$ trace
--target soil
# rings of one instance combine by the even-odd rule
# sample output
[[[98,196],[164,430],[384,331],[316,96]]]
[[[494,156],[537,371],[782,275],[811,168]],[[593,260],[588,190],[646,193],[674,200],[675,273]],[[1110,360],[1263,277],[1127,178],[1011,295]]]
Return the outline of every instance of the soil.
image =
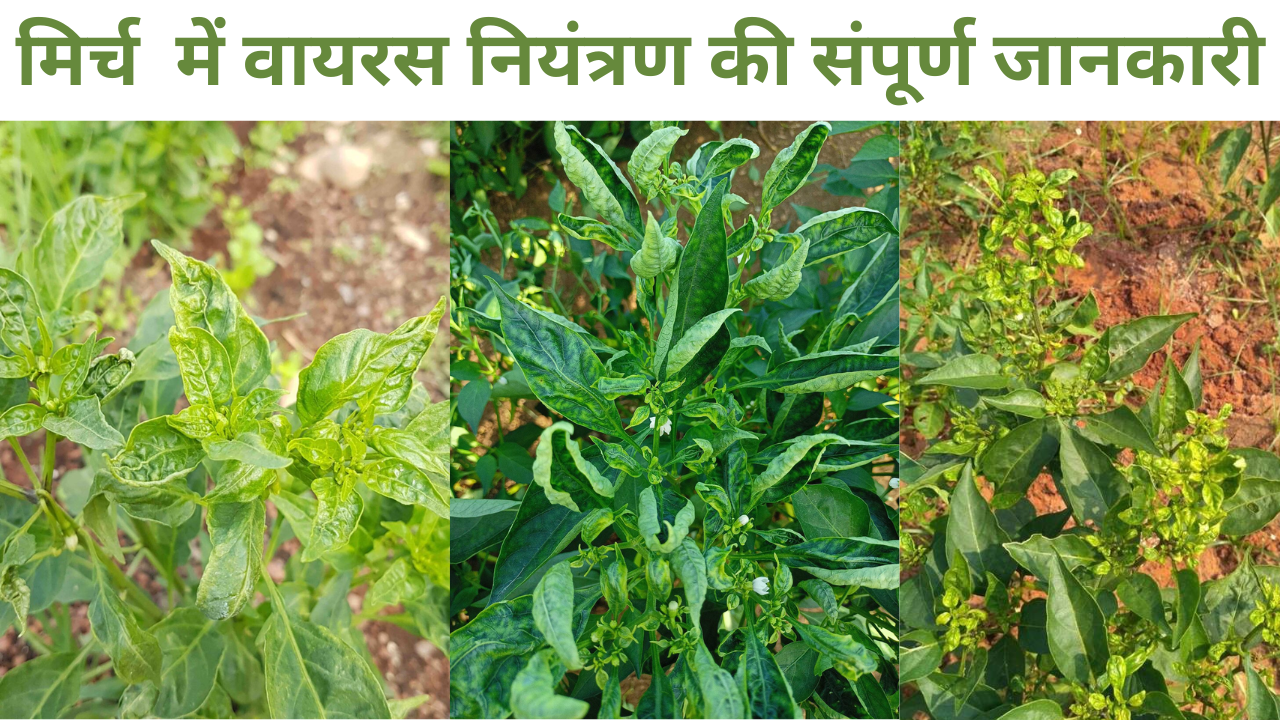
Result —
[[[734,214],[735,225],[745,221],[746,215],[758,212],[763,190],[763,178],[777,154],[791,144],[797,134],[811,125],[813,121],[763,122],[728,121],[720,123],[719,133],[704,121],[685,124],[688,133],[678,141],[670,156],[683,162],[704,142],[742,137],[754,142],[760,149],[759,156],[737,170],[734,175],[732,191],[748,202],[748,207]],[[548,199],[555,184],[547,179],[548,172],[559,179],[569,196],[576,196],[578,192],[561,169],[548,159],[526,173],[527,191],[520,197],[501,192],[489,192],[490,206],[505,232],[510,220],[528,217],[551,218]],[[772,227],[795,229],[799,224],[793,205],[813,208],[822,212],[865,204],[862,198],[835,196],[824,191],[820,181],[804,186],[773,211]],[[829,136],[821,152],[817,162],[840,167],[846,167],[864,142],[880,131],[874,130]],[[546,428],[553,421],[536,400],[519,400],[513,420],[509,402],[502,402],[502,431],[506,433],[532,422]],[[496,419],[492,405],[486,412],[477,434],[481,447],[491,447],[497,443]],[[586,310],[590,297],[580,290],[576,292],[561,292],[564,307],[581,311]],[[490,267],[499,267],[498,256],[484,258]],[[750,179],[753,169],[758,179]],[[625,173],[626,165],[618,163]]]
[[[386,333],[407,319],[430,312],[448,285],[448,178],[427,172],[428,164],[441,161],[446,150],[432,137],[444,137],[442,130],[412,123],[312,123],[293,141],[255,168],[239,163],[220,191],[241,198],[264,233],[263,252],[275,265],[271,274],[258,278],[242,299],[251,314],[268,319],[289,318],[263,327],[276,351],[276,367],[300,369],[326,339],[361,326]],[[379,670],[395,698],[429,693],[432,698],[410,717],[442,718],[448,715],[448,660],[443,651],[389,623],[370,621],[362,629]],[[148,247],[137,255],[124,276],[131,316],[169,282],[164,263]],[[228,267],[228,242],[231,232],[215,209],[194,232],[189,254]],[[447,399],[447,346],[440,341],[424,364],[420,377],[435,401]],[[0,638],[0,673],[34,656],[34,650],[11,629]],[[26,486],[25,472],[7,445],[0,452],[7,479]],[[65,442],[58,447],[58,474],[82,465],[78,448]],[[134,577],[160,603],[166,593],[143,562]],[[77,632],[88,632],[84,603],[71,607]],[[243,144],[255,123],[232,123]],[[273,562],[280,562],[297,548],[287,543],[278,550]],[[37,436],[26,449],[35,458],[44,439]],[[32,619],[27,632],[42,633],[38,621]]]

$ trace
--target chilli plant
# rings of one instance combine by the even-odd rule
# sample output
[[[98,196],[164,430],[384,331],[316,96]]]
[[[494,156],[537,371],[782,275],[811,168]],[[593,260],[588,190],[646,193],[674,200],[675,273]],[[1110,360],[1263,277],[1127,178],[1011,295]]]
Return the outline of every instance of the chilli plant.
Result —
[[[477,447],[457,455],[455,474],[463,497],[452,501],[451,710],[454,717],[897,717],[897,513],[883,500],[896,473],[897,232],[891,217],[854,207],[817,215],[790,233],[771,226],[775,208],[810,179],[831,126],[815,123],[778,154],[766,173],[758,213],[731,214],[747,204],[728,192],[735,171],[759,156],[754,143],[741,138],[701,145],[685,163],[668,161],[677,143],[688,131],[663,122],[634,149],[626,172],[647,202],[595,142],[563,123],[554,125],[557,148],[590,216],[558,214],[546,226],[558,243],[502,243],[509,255],[563,246],[561,232],[577,240],[587,273],[603,267],[590,286],[521,264],[519,281],[495,273],[456,278],[455,361],[472,377],[455,398],[468,426],[454,427],[455,442],[488,433],[493,422],[498,447]],[[504,431],[497,403],[488,416],[489,387],[527,410],[539,402],[551,417]],[[579,315],[557,313],[556,281],[586,292]]]
[[[905,634],[901,666],[902,680],[914,686],[904,710],[937,718],[1236,718],[1240,712],[1234,687],[1247,688],[1247,717],[1277,717],[1277,699],[1261,676],[1277,660],[1275,611],[1280,610],[1280,568],[1256,564],[1243,538],[1271,522],[1280,510],[1280,460],[1260,450],[1232,448],[1223,432],[1230,406],[1204,411],[1198,349],[1193,348],[1179,367],[1169,354],[1153,389],[1140,388],[1133,378],[1193,315],[1151,315],[1101,329],[1095,296],[1067,297],[1059,285],[1062,270],[1084,266],[1074,247],[1093,230],[1061,202],[1074,171],[1028,172],[1001,182],[979,167],[992,207],[977,236],[981,256],[972,267],[953,268],[917,252],[913,287],[906,297],[905,363],[912,369],[908,403],[915,432],[929,442],[918,464],[908,461],[902,493],[905,575],[901,597]],[[1196,569],[1207,551],[1234,544],[1239,563],[1229,575],[1202,583]],[[1053,495],[1066,506],[1030,500]]]
[[[389,701],[358,626],[374,617],[446,644],[447,520],[447,404],[430,404],[414,376],[444,314],[444,303],[387,335],[358,329],[325,342],[299,378],[296,402],[285,408],[271,369],[269,341],[214,268],[155,242],[172,275],[172,286],[142,314],[130,345],[104,355],[113,340],[98,336],[98,317],[70,311],[73,299],[101,282],[105,262],[122,244],[122,211],[137,199],[84,197],[57,211],[11,269],[0,269],[0,366],[4,403],[0,424],[26,480],[0,480],[0,624],[13,625],[38,654],[0,678],[0,704],[6,717],[119,716],[388,717],[422,700]],[[85,468],[58,472],[70,442],[80,447]],[[87,602],[88,632],[76,626],[72,604]],[[276,570],[268,567],[284,543],[298,547]],[[347,596],[363,587],[363,605],[354,613]]]

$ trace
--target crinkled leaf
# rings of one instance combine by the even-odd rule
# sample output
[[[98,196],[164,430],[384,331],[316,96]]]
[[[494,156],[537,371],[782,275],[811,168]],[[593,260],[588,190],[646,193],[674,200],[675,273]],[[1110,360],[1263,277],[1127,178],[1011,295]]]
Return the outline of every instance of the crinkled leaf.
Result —
[[[252,320],[217,270],[205,263],[189,257],[153,239],[152,244],[170,265],[172,281],[169,297],[174,314],[176,328],[183,330],[196,326],[211,333],[225,348],[232,373],[233,388],[236,394],[246,394],[261,383],[271,371],[271,363],[268,342],[258,325]]]
[[[556,147],[569,180],[582,191],[585,198],[608,222],[632,237],[640,237],[642,224],[639,204],[630,186],[616,165],[598,145],[586,137],[574,126],[567,126],[562,122],[556,122],[554,128]]]
[[[540,633],[555,650],[561,661],[568,669],[575,670],[582,667],[573,631],[572,622],[574,603],[573,577],[567,562],[561,562],[552,566],[543,576],[533,593],[533,620]]]
[[[204,615],[213,619],[223,619],[235,616],[248,605],[253,598],[262,563],[265,528],[265,507],[261,499],[238,503],[225,502],[212,505],[209,509],[207,520],[211,550],[201,577],[196,600],[197,606]]]
[[[767,211],[777,206],[802,186],[816,167],[819,153],[831,129],[830,123],[819,122],[812,125],[797,136],[791,145],[778,153],[763,180],[763,187],[761,209]]]

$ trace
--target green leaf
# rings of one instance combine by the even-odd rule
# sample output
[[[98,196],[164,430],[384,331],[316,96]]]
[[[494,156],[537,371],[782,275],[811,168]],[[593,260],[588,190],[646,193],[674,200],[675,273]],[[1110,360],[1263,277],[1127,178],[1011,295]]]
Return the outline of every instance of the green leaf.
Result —
[[[1150,432],[1133,411],[1128,406],[1120,406],[1108,412],[1095,415],[1082,416],[1084,427],[1079,429],[1081,434],[1093,442],[1113,447],[1140,450],[1154,454],[1159,452]]]
[[[731,673],[717,665],[704,643],[697,643],[691,657],[686,659],[698,686],[702,709],[701,716],[709,718],[740,718],[745,717],[744,699]]]
[[[721,330],[730,316],[741,311],[739,308],[728,308],[708,315],[697,321],[675,344],[668,353],[665,363],[667,373],[673,376],[679,373]]]
[[[839,673],[850,680],[855,680],[861,675],[873,672],[880,666],[876,656],[868,645],[858,642],[850,635],[841,635],[819,626],[801,623],[795,623],[793,627],[807,645],[829,658]]]
[[[1221,527],[1223,534],[1242,537],[1265,527],[1280,511],[1280,459],[1268,452],[1251,448],[1241,448],[1232,452],[1246,463],[1242,473],[1243,477],[1236,492],[1223,503],[1223,510],[1228,514]]]
[[[459,414],[468,424],[472,429],[472,433],[477,433],[492,391],[492,385],[486,380],[481,378],[467,382],[458,393],[456,399]]]
[[[328,477],[320,477],[311,484],[317,499],[317,508],[311,527],[310,538],[300,557],[304,563],[319,559],[326,553],[347,543],[357,525],[364,508],[364,502],[359,493],[351,483],[338,484]]]
[[[816,167],[819,153],[831,129],[830,123],[818,122],[801,132],[789,147],[778,153],[766,174],[763,181],[761,211],[766,212],[777,206],[802,186]]]
[[[161,649],[155,637],[150,633],[142,629],[128,607],[123,603],[108,578],[105,570],[99,565],[95,565],[97,592],[89,607],[89,617],[93,633],[111,657],[115,674],[126,683],[133,684],[149,680],[159,684],[162,662]]]
[[[435,337],[447,304],[447,297],[442,297],[428,316],[410,319],[388,335],[361,328],[338,336],[321,345],[311,363],[299,373],[297,408],[302,425],[309,425],[329,415],[352,401],[363,410],[378,414],[397,412],[407,402],[419,365]]]
[[[1050,651],[1055,663],[1066,678],[1079,684],[1090,684],[1094,679],[1105,677],[1109,654],[1107,639],[1108,630],[1106,620],[1093,595],[1074,577],[1061,560],[1056,558],[1050,567],[1048,582],[1047,613],[1048,623],[1047,628]]]
[[[560,154],[565,172],[571,182],[581,190],[587,202],[612,225],[633,237],[641,237],[642,220],[639,204],[629,185],[619,169],[598,145],[584,136],[577,128],[558,121],[554,127],[556,149]]]
[[[253,600],[255,586],[260,574],[265,530],[265,506],[260,499],[239,503],[224,502],[210,506],[207,519],[211,552],[206,562],[197,593],[196,605],[205,616],[214,620],[234,617]]]
[[[579,335],[548,319],[542,314],[508,296],[491,278],[491,288],[501,304],[503,336],[534,394],[549,407],[575,423],[617,437],[623,434],[616,406],[593,387],[605,373],[604,365]]]
[[[883,160],[899,156],[901,152],[898,139],[895,135],[886,133],[870,138],[864,142],[852,160],[856,161]]]
[[[888,217],[878,211],[863,207],[850,207],[820,214],[803,223],[795,232],[809,241],[809,247],[805,262],[806,266],[818,264],[865,246],[887,235],[897,235],[897,230]]]
[[[792,695],[796,702],[803,702],[812,694],[817,685],[816,666],[820,656],[803,642],[792,642],[783,646],[775,658],[792,691]]]
[[[577,536],[589,513],[577,513],[563,506],[552,504],[540,487],[534,486],[526,492],[516,517],[502,545],[494,571],[490,602],[497,603],[506,599],[531,577],[539,572]]]
[[[577,440],[572,439],[573,425],[562,421],[553,424],[542,431],[532,467],[535,482],[542,487],[548,499],[554,504],[562,505],[575,512],[608,505],[605,499],[614,497],[616,489],[613,482],[603,476],[596,467],[582,457]]]
[[[1124,579],[1117,588],[1117,596],[1127,609],[1142,618],[1154,624],[1164,638],[1170,636],[1173,631],[1167,620],[1159,586],[1153,578],[1143,572],[1136,572]]]
[[[634,252],[638,250],[638,243],[627,237],[616,228],[592,218],[570,216],[560,212],[556,219],[558,224],[571,236],[581,240],[600,242],[612,248]]]
[[[91,449],[104,450],[113,450],[124,444],[124,438],[115,428],[108,424],[100,409],[99,400],[96,396],[74,398],[67,406],[64,415],[49,413],[44,416],[42,424],[46,429]]]
[[[365,463],[362,477],[366,485],[379,494],[407,505],[425,507],[437,516],[447,518],[449,513],[450,494],[442,477],[438,483],[431,473],[427,473],[397,458],[380,458]]]
[[[401,557],[394,562],[370,588],[366,597],[366,608],[374,609],[420,599],[427,593],[426,578],[416,570],[409,558]]]
[[[1252,127],[1248,122],[1227,133],[1219,161],[1219,183],[1225,186],[1239,165],[1247,150],[1251,140]]]
[[[1100,379],[1104,381],[1112,381],[1127,378],[1145,365],[1152,354],[1166,343],[1181,325],[1195,316],[1194,312],[1180,315],[1152,316],[1140,318],[1108,328],[1100,341],[1107,347],[1110,360],[1109,367]]]
[[[965,464],[951,496],[951,508],[946,530],[946,538],[948,553],[958,551],[963,554],[970,568],[970,576],[975,588],[984,588],[988,571],[1003,582],[1008,582],[1014,570],[1014,564],[1003,544],[1008,538],[998,524],[994,513],[978,490],[974,479],[971,465]]]
[[[1055,701],[1046,699],[1033,701],[1022,705],[999,716],[996,720],[1060,720],[1064,717],[1061,706]]]
[[[172,281],[169,297],[174,313],[176,327],[183,331],[196,326],[211,333],[225,348],[232,373],[233,388],[236,394],[245,395],[260,384],[271,371],[270,351],[265,335],[249,316],[219,272],[207,264],[191,258],[153,239],[152,244],[170,265]]]
[[[794,394],[841,391],[850,388],[854,383],[892,373],[898,366],[900,360],[894,355],[860,353],[850,350],[833,350],[808,355],[789,360],[757,379],[743,383],[738,387],[761,387],[783,393]]]
[[[618,677],[618,672],[615,668],[608,673],[608,678],[602,692],[600,709],[598,714],[598,718],[614,720],[621,718],[621,709],[622,696],[620,684]]]
[[[262,498],[268,487],[277,477],[276,471],[235,460],[229,460],[222,463],[215,473],[215,486],[204,498],[209,505],[220,503],[241,503]]]
[[[168,338],[181,372],[185,393],[190,403],[220,406],[230,402],[233,393],[230,360],[225,349],[212,334],[200,327],[194,326],[182,330],[175,326],[170,329]]]
[[[193,713],[201,707],[214,689],[217,672],[226,648],[225,637],[216,630],[217,623],[190,607],[176,609],[153,629],[162,651],[162,665],[158,696],[151,712],[158,717],[179,717]]]
[[[510,691],[512,712],[515,717],[536,719],[547,718],[585,718],[591,706],[586,701],[555,693],[555,685],[563,675],[563,668],[557,662],[554,674],[546,651],[533,654],[513,679]]]
[[[552,566],[539,582],[533,593],[533,621],[539,632],[554,649],[566,667],[571,670],[577,670],[582,668],[573,631],[574,588],[572,574],[567,562],[561,562]]]
[[[1177,589],[1176,623],[1172,640],[1172,647],[1177,648],[1192,626],[1196,618],[1196,613],[1201,597],[1201,588],[1197,573],[1191,569],[1185,568],[1176,571],[1174,577]]]
[[[796,718],[801,716],[792,695],[792,691],[776,659],[751,629],[747,628],[742,631],[745,637],[745,647],[738,669],[738,680],[748,698],[749,716],[755,718]]]
[[[12,668],[0,679],[0,705],[6,718],[61,718],[64,713],[79,697],[84,669],[84,657],[75,651],[40,656]]]
[[[667,719],[679,717],[682,710],[677,706],[672,684],[670,679],[659,663],[658,653],[652,653],[652,660],[653,669],[651,675],[651,682],[637,706],[635,717],[649,719]]]
[[[668,558],[675,575],[680,579],[685,595],[690,617],[696,624],[701,615],[701,608],[705,600],[708,585],[706,560],[694,540],[687,537],[672,551]]]
[[[455,498],[450,501],[450,560],[455,564],[462,562],[479,552],[499,543],[505,536],[515,518],[520,505],[519,501],[496,499],[473,499]]]
[[[1246,673],[1246,682],[1247,688],[1245,710],[1245,717],[1249,720],[1280,720],[1280,700],[1266,683],[1261,680],[1253,666],[1252,657],[1246,653],[1242,660]]]
[[[749,297],[769,301],[783,301],[792,295],[800,285],[803,277],[803,270],[810,246],[810,241],[806,239],[798,247],[793,249],[787,259],[776,265],[765,273],[755,276],[745,284],[744,288]]]
[[[1018,497],[1023,494],[1058,451],[1058,443],[1045,420],[1034,420],[1015,427],[988,447],[981,457],[981,472],[995,488],[997,497],[992,503],[997,506],[1005,505],[1001,499]]]
[[[30,280],[51,327],[55,314],[69,307],[74,299],[97,286],[105,274],[107,263],[122,244],[122,223],[124,211],[138,203],[144,197],[140,192],[131,195],[109,198],[83,196],[62,207],[47,221],[36,241],[24,249],[18,260],[18,268]]]
[[[277,454],[270,449],[259,434],[251,432],[244,432],[229,440],[217,440],[206,442],[204,446],[209,459],[216,461],[235,461],[265,469],[279,469],[287,467],[292,463],[291,459]]]
[[[274,609],[260,632],[257,642],[265,670],[267,707],[271,717],[314,718],[384,718],[391,716],[380,681],[363,656],[325,628],[289,615],[285,608],[273,599]]]
[[[660,183],[665,163],[675,145],[688,131],[677,127],[666,127],[654,131],[637,144],[627,165],[627,171],[635,181],[638,188],[648,197],[654,197],[660,188]]]
[[[899,651],[900,672],[900,683],[913,682],[925,677],[936,671],[940,665],[944,654],[939,640],[926,630],[915,630],[902,637],[904,642],[915,643],[910,647],[903,646]]]
[[[981,401],[987,405],[998,410],[1012,413],[1020,416],[1038,419],[1044,417],[1046,413],[1044,397],[1036,391],[1027,389],[1018,389],[1006,395],[997,397],[983,396]]]
[[[1023,542],[1006,542],[1003,546],[1017,563],[1039,579],[1047,580],[1051,573],[1051,566],[1055,559],[1062,561],[1069,571],[1082,566],[1091,566],[1098,561],[1097,553],[1080,534],[1063,534],[1053,538],[1047,538],[1038,532]]]
[[[764,471],[751,480],[749,497],[742,511],[750,511],[775,485],[779,485],[812,450],[832,444],[853,445],[876,445],[857,441],[850,441],[839,435],[828,433],[798,436],[784,445],[785,449],[770,460]]]
[[[40,429],[47,414],[47,410],[42,406],[30,403],[24,403],[11,407],[0,414],[0,439],[12,437],[22,437],[33,433]]]
[[[659,542],[658,538],[661,528],[659,521],[660,517],[653,487],[645,487],[640,494],[640,509],[638,523],[639,530],[649,550],[654,553],[669,554],[682,544],[687,535],[695,517],[695,511],[692,501],[687,501],[675,517],[674,523],[662,521],[667,529],[667,540]]]
[[[729,172],[743,165],[759,156],[759,147],[746,138],[733,138],[718,145],[708,160],[706,166],[699,175],[699,180],[706,180]]]
[[[729,332],[723,326],[682,369],[678,375],[668,371],[669,350],[680,342],[702,318],[725,309],[728,297],[728,273],[726,235],[723,218],[720,208],[728,183],[723,180],[708,192],[680,259],[674,286],[667,300],[667,311],[663,319],[655,357],[659,358],[658,373],[660,379],[678,379],[685,382],[699,382],[718,365],[729,345]]]
[[[169,425],[166,417],[158,417],[139,424],[134,427],[123,449],[109,461],[110,472],[124,484],[134,486],[162,485],[184,477],[204,459],[204,450],[200,443],[180,433]]]
[[[994,389],[1002,389],[1008,386],[1009,379],[1003,372],[999,361],[991,356],[980,354],[970,354],[954,358],[915,381],[916,385],[940,385],[952,387],[987,390]]]
[[[870,513],[866,503],[844,487],[822,484],[807,486],[793,496],[792,501],[797,519],[803,529],[806,538],[813,539],[831,537],[856,537],[866,535],[870,526]]]
[[[1100,526],[1109,509],[1129,490],[1127,482],[1117,469],[1111,458],[1099,448],[1075,430],[1075,426],[1059,418],[1055,432],[1059,440],[1059,462],[1062,474],[1061,483],[1074,517],[1081,524],[1091,521]]]
[[[40,316],[40,308],[34,291],[25,278],[11,270],[0,267],[0,340],[16,355],[24,355],[23,348],[40,351],[40,337],[38,333],[38,320]]]
[[[506,602],[492,602],[470,621],[451,634],[449,643],[450,673],[450,717],[498,718],[507,716],[509,696],[514,678],[526,664],[528,656],[545,644],[532,621],[532,596],[525,595]]]

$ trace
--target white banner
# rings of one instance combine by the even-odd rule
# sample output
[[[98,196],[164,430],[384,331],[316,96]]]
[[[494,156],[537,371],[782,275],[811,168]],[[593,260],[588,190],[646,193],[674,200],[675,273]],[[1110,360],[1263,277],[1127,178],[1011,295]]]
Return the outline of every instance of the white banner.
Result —
[[[777,120],[807,117],[838,119],[1227,119],[1272,117],[1280,110],[1280,2],[1188,4],[1084,0],[1068,5],[989,2],[632,3],[495,1],[472,3],[316,0],[306,3],[230,0],[181,3],[141,0],[128,3],[78,2],[0,3],[0,119],[495,119],[656,117]],[[751,16],[767,20],[794,43],[786,50],[786,85],[779,84],[778,47],[755,45],[745,50],[767,62],[748,65],[747,85],[715,74],[713,57],[734,47],[711,47],[709,40],[734,37],[736,23]],[[316,69],[323,41],[305,47],[304,85],[296,85],[295,47],[286,41],[279,50],[279,85],[246,72],[246,57],[263,50],[259,68],[268,70],[270,46],[245,47],[245,39],[392,38],[379,64],[378,48],[357,40],[350,61],[351,85],[344,85],[343,48],[333,46],[326,66],[339,72],[330,78]],[[467,45],[473,23],[484,17],[501,18],[534,43],[528,52],[528,85],[520,85],[520,67],[495,70],[493,58],[517,59],[518,47],[486,47],[482,85],[473,84],[474,48]],[[590,79],[616,51],[614,41],[685,38],[682,86],[676,84],[672,45],[661,73],[647,77],[638,72],[634,46],[621,49],[622,85],[609,73]],[[206,69],[180,72],[177,39],[207,37],[191,17],[222,20],[218,86],[209,86]],[[423,79],[415,87],[396,62],[406,38],[443,38],[441,85],[431,84],[431,70],[407,65]],[[943,51],[950,62],[945,73],[926,75],[917,44],[906,46],[907,76],[899,76],[897,43],[876,51],[875,40],[955,40],[957,19],[975,19],[960,30],[974,45],[931,47],[926,63],[939,70]],[[86,41],[79,54],[81,85],[72,86],[73,49],[57,42],[55,62],[47,62],[47,41],[65,39],[68,30]],[[130,16],[139,20],[126,31],[134,39],[132,85],[121,77],[120,23]],[[1077,39],[1069,50],[1070,86],[1063,86],[1063,45],[1045,45],[1041,69],[1036,38]],[[827,52],[814,38],[845,40],[832,54],[834,86],[814,61]],[[861,85],[850,84],[851,41],[861,41]],[[563,74],[573,41],[578,41],[576,86]],[[1108,66],[1108,47],[1079,41],[1094,38],[1124,39]],[[1247,26],[1238,23],[1224,39],[1224,24],[1233,18],[1247,20],[1259,42],[1250,45]],[[968,85],[960,84],[960,52],[968,52]],[[1010,79],[996,59],[1003,52],[1009,71],[1028,73],[1024,80]],[[65,26],[34,21],[22,40],[23,21],[42,16]],[[1152,75],[1152,55],[1162,57],[1160,85]],[[891,104],[887,91],[897,82],[903,104]],[[492,26],[483,35],[510,38],[512,33]],[[23,85],[24,53],[29,53],[30,85]],[[1251,54],[1256,57],[1256,85],[1249,84]],[[736,56],[725,57],[722,74],[736,67]],[[547,42],[557,46],[555,60],[545,60]],[[998,38],[1029,41],[997,48]],[[381,85],[366,64],[382,72],[388,83]],[[766,29],[745,29],[747,36],[765,37]],[[653,68],[655,48],[648,46],[645,62]],[[421,47],[418,60],[430,58],[431,48]]]

